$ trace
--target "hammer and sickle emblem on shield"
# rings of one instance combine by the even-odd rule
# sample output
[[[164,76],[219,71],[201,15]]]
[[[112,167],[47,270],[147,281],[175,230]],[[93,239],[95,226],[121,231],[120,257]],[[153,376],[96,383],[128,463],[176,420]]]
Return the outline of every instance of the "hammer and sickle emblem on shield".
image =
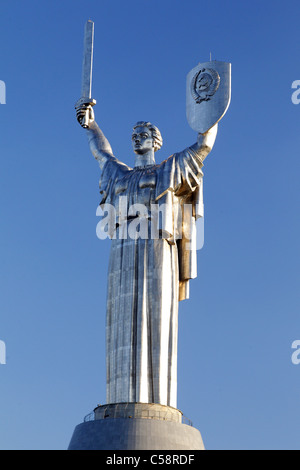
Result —
[[[214,94],[215,94],[219,87],[220,83],[220,77],[217,71],[213,69],[209,68],[203,68],[198,71],[192,80],[191,85],[191,92],[193,97],[195,101],[199,104],[203,101],[209,101]]]

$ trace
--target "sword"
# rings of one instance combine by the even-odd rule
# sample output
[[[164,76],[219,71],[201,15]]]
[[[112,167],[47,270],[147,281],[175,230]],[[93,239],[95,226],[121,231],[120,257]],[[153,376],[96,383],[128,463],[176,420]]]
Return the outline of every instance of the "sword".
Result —
[[[94,22],[89,19],[85,25],[84,36],[84,50],[83,55],[82,74],[82,78],[81,97],[76,104],[76,106],[84,104],[93,106],[96,104],[96,100],[92,99],[92,80],[93,58],[94,32]],[[81,122],[82,128],[88,128],[89,116],[89,110],[87,110],[86,113]]]

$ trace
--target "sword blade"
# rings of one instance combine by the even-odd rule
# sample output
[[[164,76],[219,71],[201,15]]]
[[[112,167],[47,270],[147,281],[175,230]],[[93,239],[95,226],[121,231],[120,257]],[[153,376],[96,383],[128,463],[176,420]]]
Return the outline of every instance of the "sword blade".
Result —
[[[83,57],[82,76],[82,80],[81,97],[87,98],[91,98],[92,94],[92,79],[93,57],[94,35],[94,21],[88,20],[85,26],[84,37],[84,50]]]

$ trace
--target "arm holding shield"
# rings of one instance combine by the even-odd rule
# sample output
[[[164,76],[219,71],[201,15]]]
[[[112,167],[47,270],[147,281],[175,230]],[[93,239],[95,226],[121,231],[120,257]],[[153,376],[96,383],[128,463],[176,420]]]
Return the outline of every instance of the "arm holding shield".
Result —
[[[198,138],[196,143],[190,147],[193,151],[197,153],[198,157],[201,159],[202,163],[211,151],[214,145],[216,139],[218,128],[218,124],[215,124],[214,126],[205,133],[204,134],[200,133],[198,133]]]
[[[200,64],[191,70],[187,76],[186,101],[186,109],[187,119],[190,127],[198,133],[198,139],[196,144],[191,147],[198,154],[202,161],[206,158],[213,146],[217,135],[218,123],[225,114],[229,106],[231,97],[231,63],[216,61],[209,62]]]

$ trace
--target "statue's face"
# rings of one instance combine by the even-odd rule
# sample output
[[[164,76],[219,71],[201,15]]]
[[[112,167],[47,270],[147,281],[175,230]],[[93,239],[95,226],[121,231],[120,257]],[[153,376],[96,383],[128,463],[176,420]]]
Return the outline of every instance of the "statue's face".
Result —
[[[150,151],[154,146],[153,138],[151,132],[147,127],[142,127],[142,126],[134,129],[134,131],[132,135],[132,141],[133,149],[136,154],[138,154],[142,155]]]

